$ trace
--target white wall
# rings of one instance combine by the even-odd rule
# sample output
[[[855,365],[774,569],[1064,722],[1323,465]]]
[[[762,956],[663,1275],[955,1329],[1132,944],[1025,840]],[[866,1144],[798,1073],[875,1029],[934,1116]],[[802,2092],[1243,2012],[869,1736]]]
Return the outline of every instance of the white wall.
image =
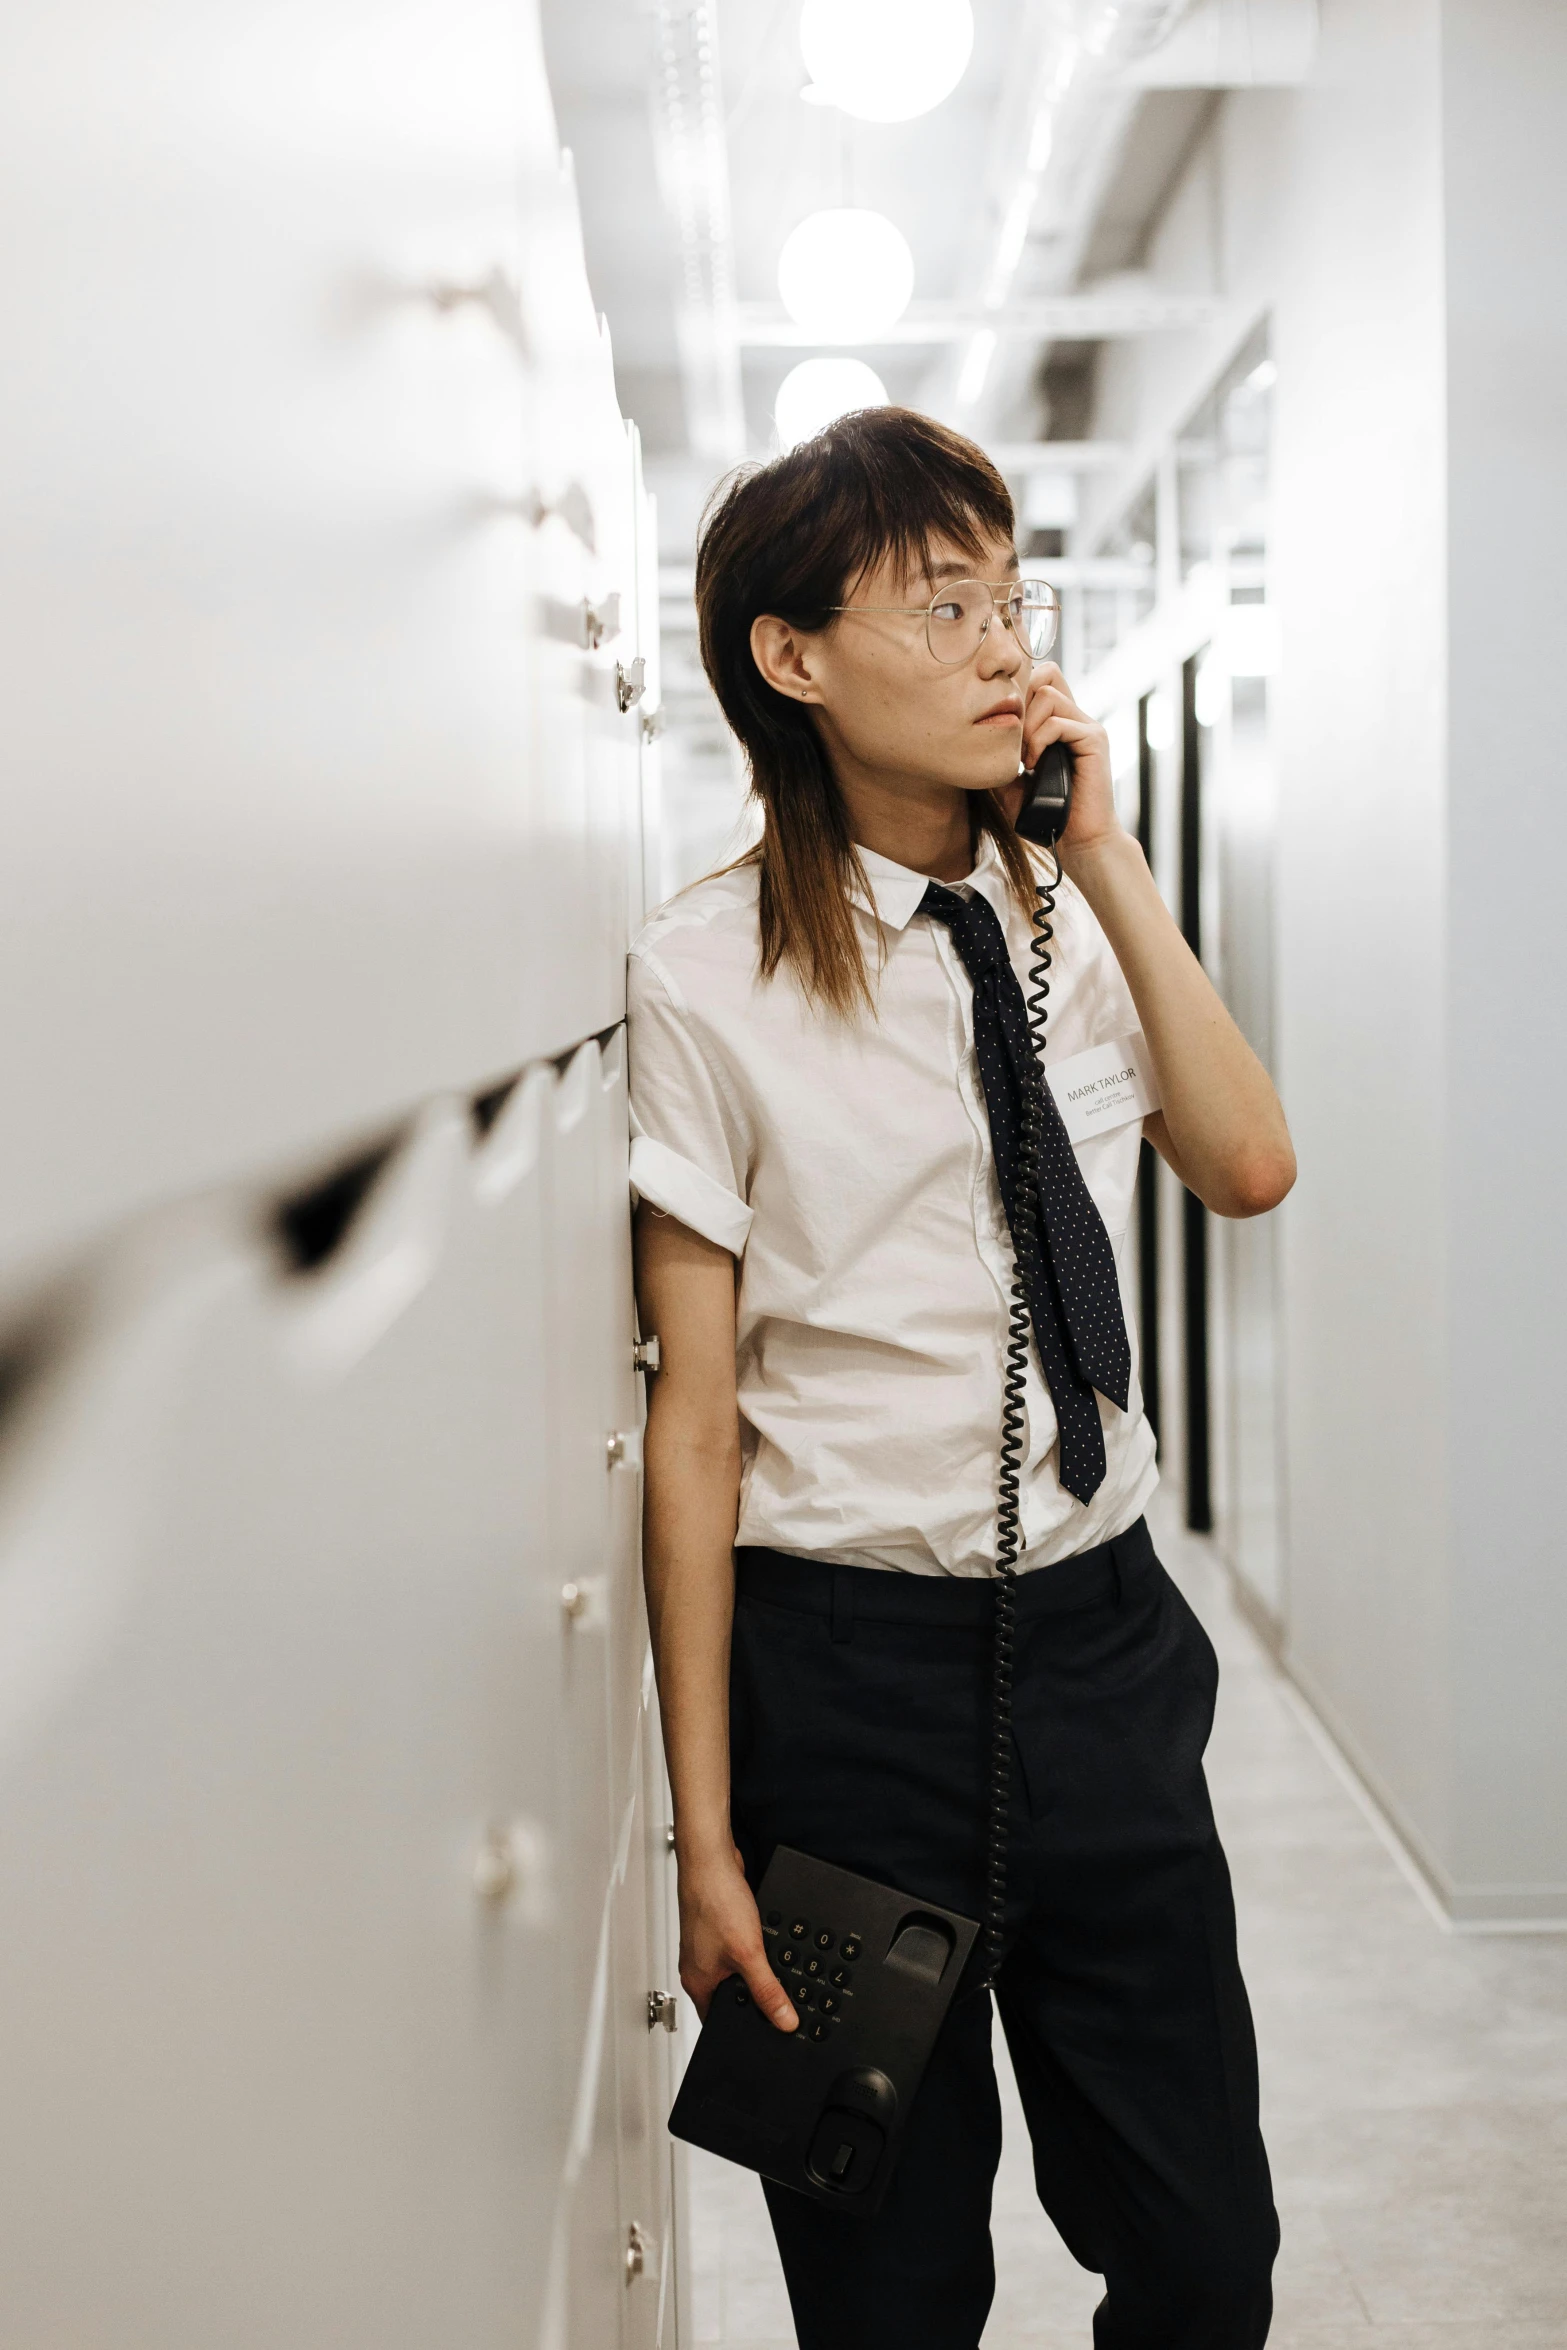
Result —
[[[1551,140],[1566,94],[1560,12],[1520,5],[1496,14],[1424,0],[1327,0],[1314,74],[1300,91],[1229,95],[1167,209],[1150,261],[1163,283],[1221,292],[1231,308],[1212,334],[1109,347],[1095,429],[1151,446],[1180,424],[1248,323],[1268,312],[1279,370],[1269,577],[1283,641],[1273,708],[1279,779],[1277,1058],[1302,1170],[1282,1220],[1290,1663],[1462,1918],[1567,1913],[1567,1759],[1553,1675],[1563,1628],[1551,1547],[1550,1411],[1557,1392],[1561,1247],[1550,1213],[1562,1120],[1548,1082],[1563,972],[1550,894],[1561,857],[1548,567],[1562,544],[1560,174]],[[1475,823],[1503,792],[1516,804],[1513,825]],[[1505,1121],[1476,1115],[1499,1092],[1520,1107]]]
[[[1561,1208],[1567,1125],[1561,1089],[1567,952],[1560,893],[1567,864],[1567,759],[1562,746],[1561,580],[1567,536],[1567,327],[1567,177],[1561,158],[1567,110],[1567,13],[1529,0],[1444,0],[1446,262],[1447,266],[1449,795],[1446,1166],[1452,1316],[1447,1435],[1451,1448],[1456,1781],[1450,1869],[1476,1915],[1535,1908],[1567,1916],[1567,1581],[1562,1572],[1559,1471],[1567,1263]]]

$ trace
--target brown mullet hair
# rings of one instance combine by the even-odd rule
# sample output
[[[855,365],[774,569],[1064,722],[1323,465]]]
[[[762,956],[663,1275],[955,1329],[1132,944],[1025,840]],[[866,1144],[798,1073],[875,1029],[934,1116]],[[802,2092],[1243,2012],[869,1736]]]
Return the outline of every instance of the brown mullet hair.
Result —
[[[762,805],[761,841],[736,863],[759,868],[760,973],[768,979],[787,961],[810,999],[847,1018],[875,1006],[848,892],[864,883],[841,790],[808,709],[766,683],[751,652],[750,631],[756,617],[769,613],[804,631],[822,630],[865,572],[892,555],[911,579],[927,576],[938,537],[979,560],[986,537],[1013,537],[1016,518],[1005,482],[978,446],[926,416],[894,406],[848,414],[784,456],[731,477],[704,519],[697,555],[695,588],[702,665],[746,757],[752,794]],[[1034,904],[1034,875],[1027,851],[994,792],[974,792],[970,802],[976,828],[994,839],[1013,895],[1026,912]]]

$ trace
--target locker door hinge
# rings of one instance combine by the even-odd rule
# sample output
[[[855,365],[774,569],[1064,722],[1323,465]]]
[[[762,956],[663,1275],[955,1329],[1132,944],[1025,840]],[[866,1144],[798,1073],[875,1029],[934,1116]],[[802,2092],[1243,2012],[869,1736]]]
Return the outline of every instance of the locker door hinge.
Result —
[[[661,1366],[660,1343],[655,1335],[637,1342],[633,1345],[633,1363],[636,1370],[656,1374]]]
[[[628,2286],[648,2271],[648,2244],[646,2235],[640,2223],[633,2221],[628,2227],[624,2261],[626,2282]]]
[[[583,637],[587,649],[594,650],[620,633],[620,598],[618,592],[613,592],[596,605],[589,599],[584,598],[581,606]]]
[[[647,2023],[650,2032],[661,2027],[667,2032],[674,2033],[678,2028],[678,1999],[676,1994],[661,1990],[651,1990],[647,1998]]]

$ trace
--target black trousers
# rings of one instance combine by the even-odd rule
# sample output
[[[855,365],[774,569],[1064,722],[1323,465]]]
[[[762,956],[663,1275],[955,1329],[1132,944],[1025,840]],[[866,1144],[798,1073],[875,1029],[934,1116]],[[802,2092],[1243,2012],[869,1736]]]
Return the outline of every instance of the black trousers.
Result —
[[[1201,1767],[1218,1682],[1215,1652],[1138,1525],[1111,1543],[1019,1579],[1007,1951],[995,1994],[1028,2122],[1039,2198],[1075,2258],[1107,2283],[1093,2326],[1096,2350],[1257,2350],[1268,2334],[1277,2225],[1259,2126],[1255,2041],[1237,1960],[1232,1896]],[[731,1701],[734,1830],[754,1886],[779,1841],[977,1918],[981,1912],[993,1585],[826,1565],[762,1550],[738,1551]],[[1000,2149],[1000,2111],[991,2058],[991,1995],[962,1983],[915,2102],[891,2191],[874,2219],[849,2218],[780,2187],[766,2190],[802,2350],[976,2350],[994,2291],[989,2202]]]

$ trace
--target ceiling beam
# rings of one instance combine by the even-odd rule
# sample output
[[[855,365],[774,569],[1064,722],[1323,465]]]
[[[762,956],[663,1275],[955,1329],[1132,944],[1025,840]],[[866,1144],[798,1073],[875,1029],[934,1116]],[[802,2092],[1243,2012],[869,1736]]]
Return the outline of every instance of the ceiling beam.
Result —
[[[1131,458],[1131,444],[1108,441],[1077,441],[1061,440],[1010,443],[986,441],[981,444],[996,469],[1004,474],[1023,474],[1044,471],[1079,473],[1116,470]]]
[[[991,313],[972,303],[915,303],[896,324],[851,347],[861,349],[962,342],[981,328],[993,329],[1004,340],[1093,340],[1206,327],[1222,314],[1224,305],[1218,297],[1137,291],[1099,294],[1088,292],[1014,301]],[[747,303],[736,306],[739,343],[749,348],[819,349],[843,348],[800,326],[775,306]]]

